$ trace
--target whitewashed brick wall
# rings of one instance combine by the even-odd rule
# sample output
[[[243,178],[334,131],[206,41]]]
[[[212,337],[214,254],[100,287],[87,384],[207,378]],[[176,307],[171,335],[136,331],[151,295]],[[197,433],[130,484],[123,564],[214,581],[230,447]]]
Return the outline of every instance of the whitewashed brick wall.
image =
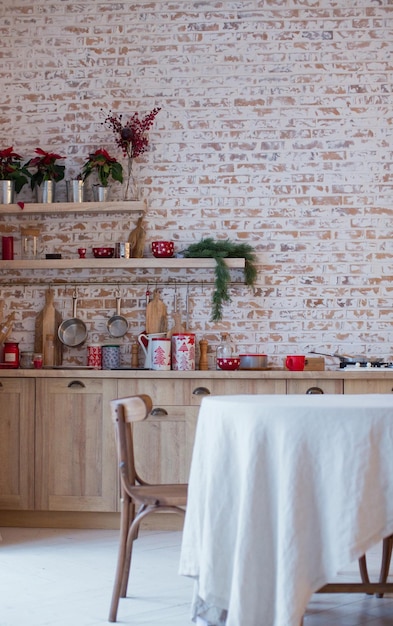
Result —
[[[137,161],[136,172],[142,195],[148,201],[146,254],[151,240],[163,237],[174,239],[178,249],[207,235],[251,243],[257,250],[260,270],[256,294],[236,285],[222,324],[209,322],[211,287],[190,286],[190,327],[214,345],[221,330],[229,328],[238,351],[261,349],[280,365],[284,354],[316,350],[393,358],[392,235],[393,3],[389,0],[247,0],[243,1],[141,0],[115,2],[51,0],[1,0],[0,49],[0,148],[11,146],[29,159],[37,146],[66,154],[67,178],[75,175],[89,152],[101,146],[120,157],[110,132],[102,126],[103,111],[145,114],[156,106],[162,107],[150,135],[151,149]],[[1,291],[6,310],[17,307],[16,337],[26,350],[32,343],[32,317],[43,305],[43,288],[5,286]],[[106,340],[101,314],[114,303],[110,290],[83,286],[83,306],[95,339]],[[130,286],[125,311],[133,321],[122,350],[127,356],[129,343],[144,327],[144,285]],[[69,293],[60,290],[55,299],[66,317],[69,312]],[[19,233],[16,221],[2,217],[1,233]],[[183,272],[174,277],[185,285],[189,279],[208,281],[211,277]],[[174,289],[162,288],[170,310]],[[65,184],[59,184],[59,199],[65,199]],[[68,358],[84,358],[83,348]],[[19,198],[29,200],[28,190]]]

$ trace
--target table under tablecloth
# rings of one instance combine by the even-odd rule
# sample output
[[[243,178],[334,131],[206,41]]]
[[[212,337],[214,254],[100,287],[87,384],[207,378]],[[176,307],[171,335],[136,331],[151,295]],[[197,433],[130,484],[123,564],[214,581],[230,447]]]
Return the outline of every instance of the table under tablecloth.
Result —
[[[393,396],[372,394],[368,395],[257,395],[210,397],[203,400],[199,414],[190,475],[188,502],[183,537],[179,572],[196,580],[192,611],[193,619],[198,615],[209,623],[230,626],[298,626],[312,594],[334,578],[341,569],[361,556],[372,546],[393,532]]]

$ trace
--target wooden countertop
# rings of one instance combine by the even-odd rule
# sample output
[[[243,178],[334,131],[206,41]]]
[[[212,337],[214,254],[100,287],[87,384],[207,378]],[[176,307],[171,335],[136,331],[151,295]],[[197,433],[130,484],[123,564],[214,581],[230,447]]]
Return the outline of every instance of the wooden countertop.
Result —
[[[98,370],[83,368],[47,369],[0,369],[0,378],[76,378],[123,379],[139,379],[143,378],[154,379],[199,379],[203,378],[216,379],[232,379],[236,380],[247,379],[303,379],[307,380],[350,379],[393,379],[393,369],[386,369],[376,368],[371,370],[347,371],[343,369],[316,371],[293,372],[282,369],[260,370],[261,371],[249,370],[226,371],[208,370],[182,371],[165,371],[161,372],[141,369]]]

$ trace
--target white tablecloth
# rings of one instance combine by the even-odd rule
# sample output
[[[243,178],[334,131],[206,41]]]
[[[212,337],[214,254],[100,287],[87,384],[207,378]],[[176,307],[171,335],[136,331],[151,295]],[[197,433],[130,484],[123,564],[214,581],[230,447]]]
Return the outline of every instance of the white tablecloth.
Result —
[[[225,624],[229,626],[298,626],[312,594],[335,577],[338,572],[363,554],[374,544],[393,533],[393,395],[259,395],[210,397],[203,400],[199,415],[190,476],[188,502],[183,538],[179,573],[196,579],[195,594],[192,610],[194,620],[198,615],[211,624]]]

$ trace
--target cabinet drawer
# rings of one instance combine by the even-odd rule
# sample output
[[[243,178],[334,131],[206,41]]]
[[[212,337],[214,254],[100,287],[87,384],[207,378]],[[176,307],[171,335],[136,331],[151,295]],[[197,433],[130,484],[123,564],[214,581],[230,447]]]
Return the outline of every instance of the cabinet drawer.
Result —
[[[142,394],[146,394],[150,396],[155,407],[167,405],[180,406],[189,404],[188,399],[188,381],[179,379],[167,380],[169,379],[149,379],[141,379],[126,381],[128,380],[118,380],[118,389],[119,397]]]
[[[258,394],[286,394],[286,385],[285,380],[241,379],[221,379],[201,378],[189,381],[190,385],[188,404],[195,406],[199,406],[203,397],[210,395]]]
[[[367,379],[347,380],[344,381],[344,394],[371,394],[376,393],[391,394],[393,391],[393,379],[380,379],[376,380],[374,376],[379,376],[376,374],[371,378]]]
[[[301,379],[297,380],[293,379],[287,379],[287,393],[290,394],[323,393],[328,394],[343,394],[343,380],[339,379],[330,380],[322,379]]]

